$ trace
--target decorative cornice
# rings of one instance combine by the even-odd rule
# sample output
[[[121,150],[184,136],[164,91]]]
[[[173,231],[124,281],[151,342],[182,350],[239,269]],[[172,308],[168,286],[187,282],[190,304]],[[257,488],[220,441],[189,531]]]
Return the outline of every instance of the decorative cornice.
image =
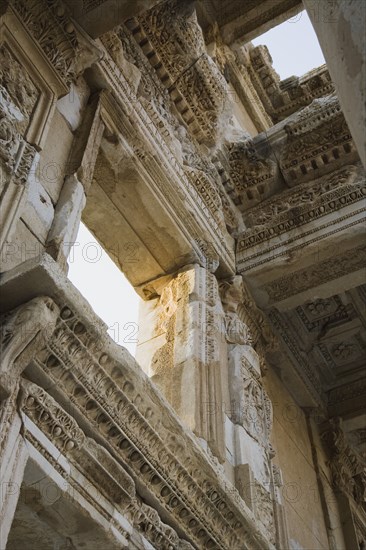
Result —
[[[287,322],[286,320],[277,310],[273,309],[268,314],[268,315],[273,327],[278,335],[283,341],[285,345],[285,349],[289,351],[289,356],[297,374],[302,381],[312,397],[319,406],[321,406],[323,402],[323,394],[321,381],[317,372],[311,363],[307,361],[306,355],[301,352],[298,345],[291,326]]]
[[[308,105],[316,98],[327,96],[334,91],[334,86],[331,81],[329,73],[325,65],[323,65],[307,73],[301,77],[291,77],[282,81],[272,66],[272,59],[266,46],[261,45],[249,50],[249,59],[245,67],[249,74],[254,86],[264,105],[268,114],[272,119],[274,123],[279,122],[298,110]]]
[[[104,109],[102,116],[106,115],[110,120],[105,120],[106,125],[115,124],[128,145],[135,153],[137,162],[141,168],[143,174],[148,174],[157,184],[161,193],[172,209],[180,208],[180,218],[183,205],[191,204],[190,209],[186,209],[187,213],[182,228],[185,234],[189,234],[199,258],[204,262],[208,261],[197,244],[202,239],[202,235],[206,234],[211,247],[222,257],[226,265],[233,269],[234,255],[227,243],[227,232],[220,220],[221,228],[215,218],[216,216],[207,206],[201,195],[189,181],[183,165],[177,158],[176,151],[173,150],[174,142],[161,138],[161,124],[160,117],[151,117],[145,107],[122,74],[112,57],[105,51],[104,57],[100,64],[108,83],[114,91],[112,95],[103,93],[102,102]],[[192,216],[191,211],[198,213]],[[176,182],[174,187],[171,182]]]
[[[137,42],[155,70],[161,81],[168,91],[183,122],[189,130],[192,139],[209,144],[214,145],[221,130],[221,124],[220,119],[225,110],[227,97],[227,87],[225,79],[214,62],[206,52],[202,31],[197,21],[195,13],[189,4],[181,3],[176,0],[169,0],[148,11],[137,19],[130,19],[126,24]]]
[[[356,180],[356,168],[348,167],[330,175],[324,176],[314,182],[309,182],[293,189],[282,192],[280,196],[265,202],[245,213],[245,217],[250,227],[239,240],[237,251],[241,252],[277,236],[314,221],[349,205],[365,199],[366,195],[366,186],[364,176],[360,175]]]
[[[75,304],[77,293],[74,289],[69,301],[63,303],[54,334],[33,362],[30,374],[42,371],[55,399],[66,399],[71,407],[73,418],[87,428],[120,465],[126,464],[137,485],[144,486],[144,498],[153,502],[159,502],[171,527],[181,525],[192,544],[202,548],[208,545],[217,548],[244,548],[260,550],[272,547],[262,527],[258,525],[236,491],[227,492],[227,482],[211,464],[205,453],[191,435],[184,429],[168,404],[132,359],[89,321],[85,311],[79,316],[72,309],[71,303]],[[46,433],[54,433],[58,417],[56,412],[45,426]],[[58,304],[71,284],[67,283],[62,293],[58,290]],[[35,402],[29,402],[29,409],[34,419],[38,418],[32,407]],[[65,444],[74,438],[65,435]],[[50,270],[49,260],[43,269]],[[65,452],[80,452],[75,448]]]
[[[66,452],[82,447],[85,440],[85,435],[76,422],[70,415],[64,412],[54,399],[38,386],[23,379],[21,384],[22,388],[21,402],[20,405],[25,414],[39,426],[43,433],[51,440],[55,443],[57,447]]]
[[[338,387],[329,390],[328,395],[328,405],[333,406],[345,401],[351,401],[359,397],[366,397],[366,378],[361,378],[361,379],[351,383]]]
[[[136,497],[135,485],[132,479],[127,473],[104,448],[92,439],[86,437],[73,417],[68,414],[45,390],[35,384],[23,379],[21,385],[20,407],[23,412],[47,437],[88,480],[94,486],[110,501],[122,511],[134,527],[141,532],[147,540],[165,550],[182,549],[193,549],[191,545],[180,539],[174,529],[162,522],[157,511],[148,506]],[[119,525],[102,505],[98,505],[96,499],[78,483],[72,474],[62,467],[60,463],[55,461],[42,440],[38,440],[32,432],[26,422],[23,431],[26,438],[56,469],[60,475],[67,478],[69,484],[79,492],[106,518],[113,524],[128,541],[130,534]]]
[[[269,260],[267,256],[263,259],[252,261],[256,258],[263,258],[263,251],[267,254],[271,252],[270,260],[278,258],[288,256],[288,245],[295,243],[298,239],[298,234],[283,242],[277,243],[258,251],[251,255],[246,254],[244,248],[237,257],[238,272],[243,273],[264,264],[268,263]],[[354,226],[364,224],[364,217],[358,217],[366,212],[366,208],[362,208],[340,217],[335,220],[332,220],[318,227],[313,227],[308,231],[304,231],[300,237],[305,238],[316,233],[320,230],[325,230],[329,227],[335,226],[334,229],[325,232],[310,239],[307,239],[306,244],[309,245],[336,234],[347,230]],[[295,252],[304,248],[304,243],[299,244],[291,247],[291,251]],[[349,219],[352,220],[348,223],[341,224],[340,222],[344,222]],[[353,220],[351,219],[357,215],[357,219]]]

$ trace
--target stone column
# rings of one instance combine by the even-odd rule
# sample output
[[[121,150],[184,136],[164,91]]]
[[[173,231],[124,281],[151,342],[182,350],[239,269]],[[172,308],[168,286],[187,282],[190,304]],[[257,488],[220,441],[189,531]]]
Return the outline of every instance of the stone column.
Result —
[[[185,424],[199,437],[206,441],[214,455],[222,462],[225,458],[223,388],[227,387],[226,370],[227,360],[222,307],[219,296],[217,279],[210,271],[195,264],[182,269],[174,276],[164,277],[149,284],[149,291],[155,293],[156,298],[143,304],[140,314],[140,335],[136,358],[138,362],[160,388]]]
[[[272,404],[264,388],[262,380],[262,369],[265,361],[253,347],[255,342],[259,353],[259,328],[245,311],[244,301],[247,295],[242,278],[237,276],[220,284],[221,297],[225,314],[226,336],[228,344],[229,378],[230,410],[228,411],[229,417],[234,426],[235,440],[235,482],[241,496],[266,528],[273,543],[275,542],[275,522],[273,476],[271,460],[274,454],[270,441],[272,426]]]
[[[18,410],[18,393],[21,374],[32,359],[39,348],[52,333],[55,327],[58,311],[57,307],[50,298],[38,297],[2,316],[0,320],[1,332],[0,400],[0,515],[1,533],[0,548],[5,548],[8,535],[11,526],[17,503],[25,466],[28,458],[28,453],[21,432],[22,423]]]
[[[365,497],[366,493],[366,484],[365,461],[358,451],[351,446],[343,429],[342,419],[338,417],[332,417],[323,427],[321,438],[328,457],[332,483],[337,500],[340,516],[342,520],[343,535],[348,548],[357,548],[364,549],[366,545]]]
[[[366,3],[362,0],[334,0],[330,1],[302,0],[312,22],[324,55],[330,74],[335,85],[341,106],[363,164],[366,168],[366,109],[365,105],[366,95],[366,40],[364,31],[366,19]]]

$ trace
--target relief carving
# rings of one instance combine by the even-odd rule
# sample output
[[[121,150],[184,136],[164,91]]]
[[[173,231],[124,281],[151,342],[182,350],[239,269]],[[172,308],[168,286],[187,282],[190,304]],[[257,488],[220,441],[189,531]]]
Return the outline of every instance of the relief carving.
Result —
[[[308,183],[300,185],[292,189],[281,193],[281,198],[269,199],[258,206],[245,212],[245,218],[248,228],[241,236],[237,248],[238,252],[243,251],[258,244],[267,242],[274,237],[296,229],[306,224],[314,223],[314,221],[358,202],[361,203],[366,198],[366,188],[360,165],[347,167]]]
[[[229,168],[229,174],[234,188],[230,195],[234,202],[240,209],[244,209],[253,198],[254,194],[257,201],[262,200],[271,192],[275,185],[277,173],[277,166],[275,162],[267,158],[261,157],[255,149],[251,140],[230,143],[227,147]]]
[[[17,131],[14,123],[15,121],[13,117],[10,117],[8,111],[4,109],[3,105],[0,105],[0,159],[3,161],[8,172],[13,170],[16,160],[16,154],[18,150],[21,137]],[[1,187],[5,186],[5,181],[3,181]]]
[[[21,401],[21,406],[23,410],[41,429],[55,444],[65,452],[80,448],[83,444],[86,437],[74,419],[61,408],[48,393],[38,386],[23,379],[21,383],[22,390]]]
[[[182,427],[178,427],[170,409],[137,367],[125,364],[115,354],[105,350],[106,338],[86,326],[69,306],[63,306],[52,339],[37,355],[35,363],[69,400],[84,418],[91,430],[95,430],[104,441],[104,445],[123,462],[128,464],[132,476],[138,478],[148,492],[155,496],[168,515],[172,514],[180,523],[184,517],[185,531],[190,541],[200,547],[214,538],[219,549],[238,545],[245,539],[251,547],[251,536],[247,538],[244,526],[248,520],[242,520],[242,512],[234,509],[241,504],[225,494],[223,478],[218,485],[218,474],[208,473],[211,467],[202,455],[193,453]],[[170,438],[172,433],[176,434],[174,441]],[[165,441],[171,441],[169,448]],[[263,549],[267,546],[263,539]]]
[[[241,363],[241,371],[243,394],[241,399],[242,403],[240,408],[241,414],[241,423],[252,437],[265,446],[269,445],[269,438],[271,433],[273,420],[273,412],[271,402],[261,383],[260,377],[257,372],[253,369],[248,361],[243,357]]]
[[[281,301],[300,292],[307,290],[313,287],[355,271],[364,267],[366,260],[366,247],[362,246],[338,255],[333,258],[314,265],[309,268],[300,270],[290,275],[278,279],[263,287],[273,301]]]
[[[272,58],[266,46],[260,45],[249,50],[249,54],[246,59],[245,68],[248,72],[256,90],[266,108],[267,113],[270,115],[274,123],[276,123],[284,119],[294,112],[309,104],[316,98],[326,96],[334,91],[334,86],[331,81],[329,73],[325,65],[323,65],[307,73],[301,77],[291,77],[281,81],[279,76],[274,69],[272,65]]]
[[[0,48],[0,84],[1,102],[6,104],[10,115],[14,120],[16,129],[22,137],[27,129],[36,103],[40,95],[39,91],[24,68],[10,52],[6,46],[2,45]]]
[[[64,4],[58,0],[11,0],[10,4],[32,36],[36,40],[51,64],[63,82],[66,89],[84,68],[96,60],[101,55],[93,41],[77,30]]]
[[[333,95],[322,99],[314,100],[313,103],[289,119],[284,128],[287,135],[287,141],[281,152],[280,168],[287,184],[291,187],[302,181],[307,181],[313,179],[316,173],[328,173],[335,167],[339,167],[347,163],[357,162],[358,158],[346,121],[341,111],[337,97]]]
[[[255,340],[258,328],[254,325],[255,317],[259,318],[259,312],[252,316],[250,314],[244,317],[248,324],[244,322],[242,313],[246,308],[245,302],[248,297],[243,281],[239,275],[228,281],[224,281],[220,285],[221,299],[225,313],[226,327],[226,340],[230,344],[229,353],[229,376],[231,399],[231,417],[233,422],[241,424],[253,438],[265,447],[269,447],[269,439],[272,428],[272,406],[268,396],[263,387],[261,376],[261,366],[265,365],[263,350],[259,350],[262,361],[251,345],[259,343]],[[255,328],[254,337],[252,336],[251,327]]]
[[[299,214],[309,209],[309,205],[315,205],[320,200],[319,204],[323,203],[328,199],[335,199],[338,197],[346,195],[347,191],[355,191],[354,183],[357,177],[357,169],[353,166],[349,166],[329,175],[325,176],[314,182],[295,187],[294,189],[281,193],[281,198],[274,198],[245,213],[246,220],[249,226],[270,224],[273,225],[273,219],[294,208],[298,209],[295,214]],[[362,182],[357,181],[361,188]],[[322,211],[326,214],[324,206]],[[337,194],[336,190],[340,190]],[[306,209],[301,207],[307,207]]]
[[[329,464],[332,476],[333,484],[337,491],[341,491],[351,498],[366,511],[366,463],[364,458],[355,450],[351,448],[342,427],[342,420],[337,417],[333,417],[324,428],[321,437],[329,457]]]
[[[7,397],[17,383],[19,377],[24,369],[51,335],[54,329],[59,311],[55,303],[49,297],[38,297],[8,313],[4,314],[1,318],[1,354],[2,358],[1,367],[1,376],[2,398]]]
[[[221,119],[225,112],[227,103],[227,88],[225,80],[214,61],[207,55],[201,28],[197,22],[195,11],[190,4],[181,4],[175,0],[171,0],[148,11],[138,19],[127,20],[127,26],[154,68],[161,81],[168,90],[182,121],[189,129],[191,136],[198,141],[213,145],[221,131]]]

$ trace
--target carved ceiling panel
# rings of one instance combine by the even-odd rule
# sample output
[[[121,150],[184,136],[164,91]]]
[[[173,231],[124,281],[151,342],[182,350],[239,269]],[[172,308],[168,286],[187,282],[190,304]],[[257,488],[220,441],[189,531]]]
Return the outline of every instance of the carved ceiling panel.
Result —
[[[355,383],[366,377],[365,365],[366,351],[366,284],[350,290],[324,299],[319,298],[304,303],[291,310],[280,312],[274,309],[269,312],[269,317],[276,332],[280,337],[287,353],[290,357],[295,368],[298,372],[303,371],[305,362],[318,378],[321,386],[321,391],[327,394],[331,404],[334,391],[341,391],[347,394]],[[359,403],[355,403],[355,414],[359,412]],[[353,412],[348,409],[348,415]],[[363,387],[360,382],[359,390]]]

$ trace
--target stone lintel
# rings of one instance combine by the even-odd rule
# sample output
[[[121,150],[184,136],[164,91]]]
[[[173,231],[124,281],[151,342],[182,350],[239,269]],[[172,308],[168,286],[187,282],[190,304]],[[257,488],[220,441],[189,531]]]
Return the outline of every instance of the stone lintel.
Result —
[[[160,0],[89,0],[85,1],[79,0],[65,0],[74,18],[79,24],[92,38],[96,38],[117,26],[118,24],[122,24],[126,19],[133,17],[157,4]]]

